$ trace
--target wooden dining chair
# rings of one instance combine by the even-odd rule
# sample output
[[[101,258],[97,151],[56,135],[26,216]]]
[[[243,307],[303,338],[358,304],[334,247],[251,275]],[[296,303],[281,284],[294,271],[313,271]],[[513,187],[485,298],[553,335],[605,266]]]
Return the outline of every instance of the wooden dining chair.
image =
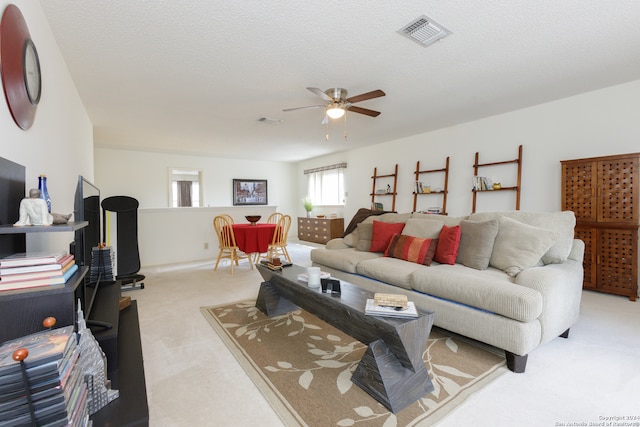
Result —
[[[264,254],[259,254],[257,263],[262,258],[271,258],[281,254],[288,262],[292,262],[287,250],[287,238],[292,220],[290,215],[282,215],[277,223],[271,243],[269,244],[268,251]]]
[[[275,212],[271,214],[270,214],[267,220],[267,223],[274,224],[278,224],[279,221],[283,214],[279,212]]]
[[[225,258],[230,260],[231,268],[231,274],[234,274],[234,266],[239,265],[239,260],[244,259],[248,259],[251,269],[253,269],[253,262],[250,255],[240,251],[236,244],[234,232],[232,226],[233,223],[227,215],[219,215],[214,218],[213,222],[214,228],[218,237],[219,245],[219,252],[214,269],[215,272],[221,259]]]

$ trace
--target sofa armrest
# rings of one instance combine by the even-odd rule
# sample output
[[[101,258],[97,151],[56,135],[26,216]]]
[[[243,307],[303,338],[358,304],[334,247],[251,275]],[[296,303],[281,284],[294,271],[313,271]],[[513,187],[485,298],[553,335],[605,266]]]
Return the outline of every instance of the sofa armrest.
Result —
[[[578,319],[582,294],[583,274],[582,262],[569,259],[560,264],[550,264],[545,266],[528,268],[516,276],[514,283],[539,291],[543,299],[543,310],[539,318],[542,335],[541,343],[547,342],[563,333],[573,325]]]
[[[340,249],[344,249],[351,248],[344,242],[344,238],[336,238],[331,240],[326,244],[325,249],[333,250]]]
[[[582,263],[583,261],[585,249],[585,244],[582,240],[576,239],[573,240],[573,245],[568,257],[569,259]]]

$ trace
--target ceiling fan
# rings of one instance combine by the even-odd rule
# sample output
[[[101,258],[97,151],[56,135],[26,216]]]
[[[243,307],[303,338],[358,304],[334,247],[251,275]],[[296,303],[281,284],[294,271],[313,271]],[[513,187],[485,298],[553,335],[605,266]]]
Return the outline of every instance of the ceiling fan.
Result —
[[[372,117],[377,117],[380,112],[356,106],[352,104],[387,95],[380,89],[365,93],[347,98],[348,94],[347,90],[343,88],[331,88],[324,91],[318,88],[312,87],[307,87],[308,90],[321,97],[326,103],[324,104],[284,109],[282,110],[285,112],[302,109],[317,108],[326,108],[326,116],[335,119],[342,117],[347,110]]]

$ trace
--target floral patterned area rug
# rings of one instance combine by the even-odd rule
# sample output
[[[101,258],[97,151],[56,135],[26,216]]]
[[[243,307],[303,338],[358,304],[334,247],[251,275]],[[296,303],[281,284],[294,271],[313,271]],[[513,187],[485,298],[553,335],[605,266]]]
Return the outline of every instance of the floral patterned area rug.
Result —
[[[216,307],[202,307],[201,311],[287,426],[432,426],[469,396],[507,371],[505,357],[476,346],[458,337],[450,337],[444,330],[433,328],[423,357],[435,390],[396,414],[392,413],[349,380],[365,351],[365,345],[303,310],[268,318],[254,306],[253,300]]]

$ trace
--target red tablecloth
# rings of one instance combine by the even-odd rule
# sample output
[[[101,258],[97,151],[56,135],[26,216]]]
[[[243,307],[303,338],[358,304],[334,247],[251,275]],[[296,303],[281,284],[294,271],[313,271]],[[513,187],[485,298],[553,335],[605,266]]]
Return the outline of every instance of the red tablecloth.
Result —
[[[246,253],[253,253],[258,252],[262,253],[267,252],[268,246],[272,241],[274,232],[276,228],[276,224],[270,224],[265,223],[256,225],[246,224],[234,224],[232,225],[235,235],[236,243],[240,250]]]

